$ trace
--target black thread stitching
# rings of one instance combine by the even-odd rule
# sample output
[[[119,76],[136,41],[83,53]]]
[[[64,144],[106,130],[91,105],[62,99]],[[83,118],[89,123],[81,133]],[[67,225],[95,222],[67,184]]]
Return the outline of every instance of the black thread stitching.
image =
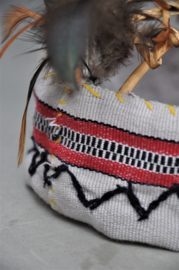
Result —
[[[47,164],[45,164],[44,167],[44,187],[45,189],[46,185],[51,186],[51,184],[52,184],[50,180],[50,176],[47,175],[48,171],[50,170],[50,166]]]
[[[28,171],[31,177],[32,176],[35,174],[35,173],[38,167],[43,163],[47,161],[47,157],[48,153],[46,151],[41,153],[41,155],[37,148],[35,144],[35,141],[33,137],[31,137],[32,141],[33,141],[33,145],[32,149],[29,150],[28,153],[34,152],[34,154],[32,158],[32,161],[29,167]],[[37,163],[37,159],[40,155],[40,158],[38,162]]]
[[[155,200],[152,202],[150,204],[148,208],[145,212],[143,216],[140,216],[142,217],[138,220],[140,221],[145,219],[148,218],[148,217],[152,211],[156,209],[160,204],[162,202],[168,199],[169,195],[170,197],[171,195],[176,193],[176,194],[179,200],[179,184],[174,184],[172,187],[162,193],[157,200]]]
[[[33,143],[33,147],[29,150],[28,150],[27,154],[28,152],[28,154],[32,152],[37,152],[37,148],[35,144],[35,140],[33,136],[31,136],[31,139]]]
[[[179,199],[179,185],[175,184],[170,188],[162,193],[157,200],[155,200],[151,203],[149,205],[148,209],[146,210],[142,207],[138,198],[134,193],[132,185],[132,181],[128,181],[128,187],[122,187],[119,185],[116,186],[118,187],[114,190],[106,192],[101,198],[91,199],[93,200],[87,200],[85,196],[85,194],[82,187],[79,183],[75,176],[70,171],[67,166],[63,164],[56,168],[54,168],[55,172],[51,177],[54,179],[56,179],[60,176],[62,172],[67,172],[70,176],[73,183],[73,185],[76,190],[78,198],[83,205],[91,210],[94,210],[99,207],[103,203],[108,201],[115,196],[121,194],[125,194],[128,198],[131,205],[135,210],[139,216],[138,222],[149,218],[149,216],[153,210],[154,210],[164,201],[168,199],[168,197],[175,193],[177,194],[177,195]]]
[[[38,167],[43,163],[47,161],[47,154],[46,152],[42,152],[40,155],[40,159],[37,163],[36,160],[39,156],[39,155],[38,151],[37,154],[36,152],[32,159],[32,162],[29,168],[29,173],[32,177],[34,175]]]
[[[170,188],[169,188],[160,195],[157,200],[152,201],[146,210],[142,207],[138,198],[134,193],[132,180],[128,181],[128,187],[121,187],[120,185],[116,185],[116,189],[109,191],[101,196],[103,197],[90,200],[87,200],[84,192],[82,187],[74,175],[69,169],[67,165],[64,164],[52,169],[56,172],[50,176],[46,175],[50,169],[50,165],[46,164],[44,166],[44,189],[46,185],[51,186],[51,179],[57,179],[64,171],[70,175],[72,182],[77,194],[79,200],[84,206],[84,207],[88,208],[92,211],[96,209],[101,205],[116,196],[121,194],[125,194],[134,210],[136,211],[139,217],[138,222],[143,220],[148,219],[152,211],[159,207],[161,203],[167,200],[172,194],[176,194],[179,200],[179,184],[175,184]],[[35,152],[30,168],[34,175],[37,168],[42,162],[43,158],[39,162],[35,163],[37,157],[37,153]],[[44,151],[45,155],[41,155],[41,157],[47,157],[47,153]],[[40,154],[38,151],[38,155]]]

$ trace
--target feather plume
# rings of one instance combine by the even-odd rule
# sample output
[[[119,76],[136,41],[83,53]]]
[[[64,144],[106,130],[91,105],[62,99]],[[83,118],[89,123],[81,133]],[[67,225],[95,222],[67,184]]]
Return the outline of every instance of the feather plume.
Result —
[[[89,33],[85,49],[80,52],[76,57],[76,68],[81,68],[82,75],[86,80],[86,76],[97,78],[96,82],[101,82],[111,76],[115,75],[120,67],[125,65],[131,54],[135,43],[141,55],[148,55],[150,58],[150,52],[155,50],[155,45],[160,42],[168,37],[169,33],[168,20],[166,24],[162,22],[159,18],[163,16],[163,10],[178,11],[178,2],[159,0],[152,1],[148,0],[119,0],[97,0],[99,1],[91,0],[87,1],[79,0],[45,0],[46,7],[45,19],[45,23],[41,30],[41,34],[40,39],[47,48],[47,52],[49,56],[50,63],[61,77],[59,75],[59,80],[66,80],[66,76],[62,76],[62,73],[65,72],[69,74],[69,69],[65,69],[65,65],[61,65],[61,60],[57,58],[57,54],[53,46],[48,46],[49,43],[64,44],[63,34],[59,35],[57,34],[58,30],[54,33],[53,27],[58,18],[59,26],[55,29],[61,29],[64,19],[65,10],[70,10],[73,4],[75,10],[75,6],[88,5],[88,16],[90,16],[90,22],[89,27],[85,30]],[[155,2],[157,7],[150,11],[142,10],[142,5],[147,2]],[[80,35],[73,35],[76,37],[72,39],[72,45],[76,44],[81,45]],[[73,32],[74,24],[72,22],[72,26],[68,25],[68,29],[63,28],[67,35]],[[85,17],[84,13],[81,13],[81,27],[83,27],[85,21]],[[141,29],[140,24],[140,20],[147,21],[151,21],[151,23],[143,25]],[[68,22],[73,21],[74,13],[68,14]],[[63,70],[63,72],[60,71],[62,70],[57,68],[57,64],[54,65],[54,61],[57,61]],[[57,53],[62,57],[64,49],[60,49],[61,53]],[[69,56],[72,51],[68,51],[65,55]],[[63,61],[68,61],[68,59],[63,57]],[[157,39],[157,37],[162,31],[162,33]],[[83,63],[87,64],[84,67]],[[83,59],[81,64],[81,58]]]
[[[33,27],[36,25],[36,22],[34,22],[30,24],[20,30],[20,31],[10,38],[10,39],[5,45],[0,52],[0,58],[2,57],[5,52],[15,39],[24,32]]]
[[[163,15],[163,10],[178,11],[179,1],[175,1],[154,0],[158,7],[148,12],[142,10],[143,4],[152,0],[109,0],[50,0],[44,0],[46,7],[45,13],[41,16],[22,7],[12,7],[5,17],[4,22],[5,27],[3,35],[3,41],[14,31],[19,24],[27,18],[31,18],[42,22],[34,26],[34,40],[41,45],[43,49],[46,48],[49,59],[49,63],[56,71],[60,80],[71,82],[76,86],[76,70],[81,70],[82,78],[91,77],[98,78],[97,82],[101,82],[111,76],[116,74],[119,68],[126,63],[132,52],[135,43],[140,53],[145,54],[155,50],[155,46],[157,42],[161,41],[161,36],[157,38],[160,32],[166,31],[165,27],[159,19]],[[141,20],[151,20],[153,23],[140,29],[138,26]],[[0,54],[1,57],[5,49],[11,44],[11,40]],[[19,31],[18,35],[13,37],[12,41],[23,31]],[[69,72],[69,66],[74,70]],[[160,28],[156,23],[161,23]],[[162,36],[165,38],[163,32]],[[69,55],[71,60],[69,61]]]
[[[13,36],[11,38],[5,45],[0,52],[0,58],[2,57],[4,53],[7,49],[12,43],[16,38],[24,32],[33,27],[42,25],[43,23],[42,16],[31,11],[25,8],[13,6],[6,14],[3,19],[3,29],[4,27],[2,34],[2,43],[8,39],[9,37],[16,29],[25,19],[30,18],[35,19],[35,22],[33,22],[24,27],[20,30]]]
[[[44,59],[42,63],[41,63],[39,67],[33,76],[31,80],[28,92],[26,104],[22,120],[20,136],[19,143],[18,161],[18,168],[21,164],[23,159],[24,151],[25,142],[26,132],[26,119],[27,111],[29,103],[34,87],[35,84],[37,80],[39,75],[42,70],[46,65],[48,61],[48,58]]]
[[[33,12],[25,8],[21,7],[12,6],[11,10],[10,8],[9,10],[3,18],[3,19],[2,23],[4,27],[2,34],[2,42],[4,42],[15,30],[24,20],[28,18],[32,18],[36,20],[38,20],[42,17],[40,15]]]
[[[139,12],[140,3],[128,3],[124,0],[119,1],[115,0],[108,1],[100,0],[96,1],[92,0],[89,1],[75,0],[57,1],[45,1],[47,5],[45,25],[42,31],[44,30],[43,35],[41,39],[47,46],[47,51],[50,56],[50,60],[52,65],[54,64],[54,60],[58,61],[55,50],[50,46],[48,44],[52,42],[55,44],[52,38],[52,34],[57,43],[62,44],[62,35],[53,34],[53,27],[56,23],[57,19],[59,24],[57,29],[61,29],[64,19],[64,13],[69,10],[74,6],[74,12],[68,15],[68,22],[72,21],[71,27],[68,25],[67,35],[74,32],[71,28],[74,28],[75,6],[82,6],[82,4],[88,6],[88,12],[83,12],[79,13],[78,18],[81,18],[81,29],[83,29],[85,20],[88,21],[87,17],[90,16],[90,22],[89,26],[86,25],[86,33],[88,30],[88,39],[84,50],[82,49],[76,57],[76,65],[78,66],[82,55],[91,72],[92,70],[93,77],[97,77],[101,81],[115,74],[120,66],[125,64],[126,61],[130,55],[133,48],[134,42],[133,42],[136,29],[136,25],[133,21],[134,14]],[[81,44],[81,37],[79,34],[72,38],[72,44]],[[70,51],[66,54],[70,56]],[[83,67],[83,76],[85,70]],[[62,51],[60,55],[64,55]],[[64,64],[63,66],[63,73],[64,71]],[[75,43],[73,41],[75,37]],[[60,74],[62,74],[60,69]]]

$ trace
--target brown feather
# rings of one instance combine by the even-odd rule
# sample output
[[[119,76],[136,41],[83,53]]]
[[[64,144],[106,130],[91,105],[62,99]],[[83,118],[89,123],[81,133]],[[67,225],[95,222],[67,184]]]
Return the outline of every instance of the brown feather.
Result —
[[[2,23],[4,27],[2,34],[2,42],[4,42],[15,30],[24,20],[30,17],[36,20],[39,20],[41,17],[41,15],[35,13],[25,8],[21,7],[12,6],[12,7],[6,14],[3,18],[3,22]]]
[[[26,103],[26,104],[23,116],[21,127],[20,137],[19,140],[19,144],[18,159],[18,168],[21,164],[23,159],[24,153],[25,140],[26,134],[26,121],[27,111],[29,100],[29,98]]]
[[[21,34],[25,31],[33,27],[38,23],[36,21],[32,23],[23,28],[17,33],[13,36],[11,38],[5,45],[0,52],[0,58],[2,57],[5,52],[15,39]]]
[[[20,137],[19,142],[18,161],[18,168],[21,164],[23,159],[24,151],[25,142],[26,132],[26,119],[28,106],[34,87],[34,86],[40,73],[42,70],[46,65],[48,61],[48,58],[44,59],[33,76],[30,83],[28,92],[26,104],[23,116],[21,127]]]

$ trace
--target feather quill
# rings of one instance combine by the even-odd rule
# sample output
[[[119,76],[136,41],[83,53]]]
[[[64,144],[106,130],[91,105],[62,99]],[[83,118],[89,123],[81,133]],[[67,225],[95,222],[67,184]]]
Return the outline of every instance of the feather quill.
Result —
[[[29,103],[34,87],[35,84],[37,80],[39,75],[44,67],[45,67],[48,62],[49,59],[47,58],[45,59],[44,59],[33,76],[30,83],[28,92],[26,104],[22,120],[20,136],[19,143],[18,161],[18,168],[21,164],[23,159],[24,151],[25,142],[26,132],[26,121],[27,111]]]

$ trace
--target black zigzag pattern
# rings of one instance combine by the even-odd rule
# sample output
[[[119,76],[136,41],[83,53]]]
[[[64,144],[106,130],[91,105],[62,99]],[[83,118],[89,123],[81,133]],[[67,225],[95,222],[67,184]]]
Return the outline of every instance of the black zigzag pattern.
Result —
[[[89,210],[94,210],[104,203],[108,201],[112,198],[116,196],[121,194],[125,194],[128,199],[130,204],[139,216],[138,221],[142,221],[143,220],[148,219],[152,211],[159,207],[161,203],[165,201],[172,195],[176,194],[179,200],[179,184],[174,184],[171,188],[167,188],[158,198],[150,203],[147,209],[144,209],[141,205],[140,201],[136,195],[135,195],[132,181],[128,181],[128,187],[123,187],[119,185],[116,185],[116,188],[103,194],[100,198],[93,199],[91,200],[87,200],[85,194],[82,187],[78,181],[75,176],[69,169],[67,165],[63,164],[57,167],[53,168],[54,173],[51,176],[47,175],[50,168],[49,164],[44,164],[44,188],[46,185],[51,186],[51,179],[56,179],[60,176],[63,171],[69,174],[79,200],[85,207],[91,209]],[[31,164],[29,168],[29,172],[31,176],[35,173],[37,169],[43,162],[47,161],[47,153],[45,152],[41,154],[33,148],[34,154]],[[40,160],[38,159],[40,155]]]
[[[31,164],[28,170],[28,171],[31,177],[32,176],[36,173],[37,168],[43,163],[47,161],[47,157],[48,153],[46,152],[45,151],[40,154],[40,153],[36,147],[35,144],[34,138],[32,136],[32,139],[34,143],[34,144],[33,148],[29,151],[27,152],[29,153],[34,152],[33,158],[32,159]]]

